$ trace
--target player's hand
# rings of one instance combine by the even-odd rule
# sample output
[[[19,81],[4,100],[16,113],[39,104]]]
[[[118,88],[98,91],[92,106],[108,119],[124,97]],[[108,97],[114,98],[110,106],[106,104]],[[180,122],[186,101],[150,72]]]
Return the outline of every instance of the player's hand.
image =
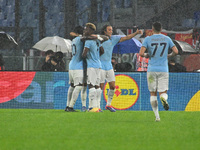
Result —
[[[148,53],[144,53],[144,57],[147,58],[149,58],[149,54]]]
[[[143,31],[138,29],[136,31],[137,34],[143,34]]]
[[[110,38],[108,36],[104,35],[97,35],[97,39],[101,41],[102,42],[106,41]]]

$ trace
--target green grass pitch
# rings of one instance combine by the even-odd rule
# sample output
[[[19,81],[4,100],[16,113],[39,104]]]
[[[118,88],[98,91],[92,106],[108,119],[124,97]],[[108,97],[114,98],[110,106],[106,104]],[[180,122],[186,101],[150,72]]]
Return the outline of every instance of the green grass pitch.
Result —
[[[118,111],[114,113],[106,111],[102,113],[76,112],[64,112],[64,110],[51,110],[29,109],[0,109],[0,150],[61,150],[63,149],[70,150],[134,150],[195,150],[200,149],[200,112],[189,112],[179,111],[175,112],[169,111],[160,111],[161,122],[155,122],[153,111]]]

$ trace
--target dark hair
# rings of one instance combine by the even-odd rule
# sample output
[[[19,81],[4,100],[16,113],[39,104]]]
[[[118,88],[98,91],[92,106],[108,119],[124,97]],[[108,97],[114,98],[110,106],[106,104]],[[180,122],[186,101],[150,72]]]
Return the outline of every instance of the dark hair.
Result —
[[[47,50],[45,53],[46,56],[52,54],[54,54],[53,50]]]
[[[104,35],[106,34],[104,32],[106,31],[108,26],[112,26],[107,24],[103,26],[101,30],[101,34]]]
[[[84,28],[81,26],[76,26],[73,31],[76,33],[81,34],[82,36]]]
[[[160,22],[154,22],[153,25],[153,29],[154,27],[155,31],[160,32],[162,28],[162,26]]]

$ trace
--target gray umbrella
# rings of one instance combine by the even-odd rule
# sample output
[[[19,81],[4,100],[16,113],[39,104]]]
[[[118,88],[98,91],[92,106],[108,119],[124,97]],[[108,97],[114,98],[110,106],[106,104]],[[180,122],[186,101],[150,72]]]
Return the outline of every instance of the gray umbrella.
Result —
[[[179,52],[179,54],[183,54],[188,53],[193,54],[200,53],[198,51],[194,49],[191,45],[186,42],[175,40],[173,40],[173,41],[177,48]]]
[[[15,41],[13,37],[3,31],[0,31],[0,49],[6,49],[15,48],[13,47],[18,46],[17,42]]]

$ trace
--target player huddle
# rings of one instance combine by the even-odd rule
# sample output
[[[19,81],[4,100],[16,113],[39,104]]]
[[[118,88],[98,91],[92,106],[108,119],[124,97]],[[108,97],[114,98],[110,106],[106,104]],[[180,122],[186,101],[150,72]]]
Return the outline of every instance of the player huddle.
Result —
[[[73,57],[69,65],[69,82],[70,86],[68,90],[67,104],[66,105],[65,111],[73,112],[75,111],[73,108],[78,97],[80,92],[81,92],[82,107],[81,111],[98,112],[102,112],[100,105],[102,91],[105,81],[107,81],[109,85],[108,98],[107,103],[105,108],[113,112],[117,111],[111,106],[112,99],[114,95],[115,89],[115,76],[111,61],[113,49],[116,44],[132,38],[138,34],[142,34],[142,31],[137,29],[137,31],[124,37],[112,36],[113,30],[111,25],[106,25],[102,28],[101,33],[103,35],[95,35],[96,27],[93,23],[87,23],[83,29],[81,26],[76,27],[74,31],[69,34],[75,37],[72,41],[72,47],[73,45],[72,53]],[[149,90],[151,95],[150,98],[151,105],[156,117],[156,121],[161,121],[158,113],[157,96],[157,92],[161,93],[160,94],[160,98],[166,110],[170,108],[167,102],[168,78],[168,70],[167,57],[173,56],[179,52],[169,37],[160,34],[161,30],[161,24],[157,22],[151,26],[155,35],[145,38],[139,54],[143,57],[149,57],[149,64],[147,72],[147,77]],[[89,89],[89,105],[88,109],[86,108],[87,86]],[[168,48],[172,48],[173,52],[172,54],[168,55]],[[148,53],[144,52],[148,49]]]

